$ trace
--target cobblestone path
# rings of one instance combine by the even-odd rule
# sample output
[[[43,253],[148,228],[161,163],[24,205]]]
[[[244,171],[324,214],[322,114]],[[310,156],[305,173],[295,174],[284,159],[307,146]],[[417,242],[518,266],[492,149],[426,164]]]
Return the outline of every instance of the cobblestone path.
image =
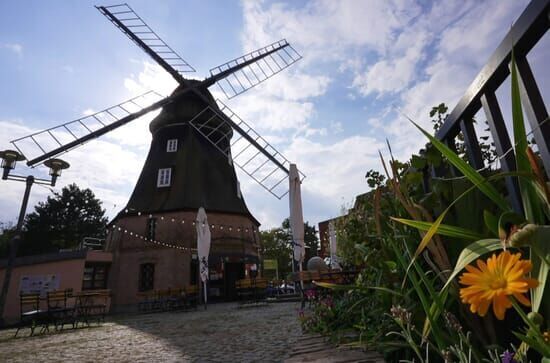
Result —
[[[298,303],[283,303],[245,308],[238,308],[236,303],[210,305],[206,312],[200,306],[197,311],[185,312],[170,312],[114,317],[101,326],[74,330],[66,329],[62,332],[28,337],[29,329],[21,330],[17,338],[13,338],[15,330],[0,331],[0,362],[58,362],[62,361],[75,362],[280,362],[288,357],[292,345],[300,335],[301,331],[297,317]]]

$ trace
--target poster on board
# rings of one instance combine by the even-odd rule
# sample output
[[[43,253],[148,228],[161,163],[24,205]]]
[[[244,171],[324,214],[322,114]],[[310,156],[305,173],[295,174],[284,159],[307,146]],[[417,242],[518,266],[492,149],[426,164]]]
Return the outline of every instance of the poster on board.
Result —
[[[57,274],[48,274],[44,275],[25,275],[21,276],[20,285],[19,289],[20,293],[34,293],[38,292],[42,295],[46,295],[46,292],[51,291],[58,290],[60,285],[60,280]]]

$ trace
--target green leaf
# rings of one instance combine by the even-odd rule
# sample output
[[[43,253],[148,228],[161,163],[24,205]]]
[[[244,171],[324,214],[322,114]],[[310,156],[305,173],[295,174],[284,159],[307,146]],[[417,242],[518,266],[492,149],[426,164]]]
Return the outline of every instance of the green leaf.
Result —
[[[495,215],[494,215],[490,212],[488,210],[484,210],[484,215],[483,213],[485,224],[490,231],[496,236],[498,236],[498,220]]]
[[[514,54],[512,50],[511,85],[512,111],[514,136],[515,143],[516,165],[518,172],[531,172],[532,170],[527,153],[528,142],[524,124],[523,116],[517,71]],[[528,221],[532,223],[539,224],[544,223],[544,215],[541,206],[541,200],[538,199],[536,188],[536,184],[531,180],[524,180],[519,177],[519,184],[525,215]],[[533,311],[538,311],[541,305],[549,269],[548,265],[540,258],[535,258],[531,257],[533,265],[532,273],[539,281],[539,286],[531,291],[531,299]],[[546,255],[550,255],[550,244],[546,243],[541,246],[542,253]]]
[[[409,118],[409,121],[415,125],[446,158],[454,166],[465,176],[482,192],[495,203],[504,211],[511,210],[509,203],[506,200],[498,191],[495,187],[488,183],[486,179],[478,172],[463,160],[442,142],[430,134]]]
[[[519,172],[533,172],[527,154],[528,142],[524,123],[517,70],[514,54],[512,50],[511,81],[511,96],[512,108],[513,128],[515,145],[516,169]],[[532,181],[526,180],[519,178],[519,186],[525,214],[528,220],[532,223],[543,223],[541,210],[536,202],[536,193]]]
[[[525,222],[525,218],[522,216],[514,212],[505,212],[501,214],[498,223],[498,235],[501,241],[507,240],[511,231],[512,226],[519,226]]]
[[[474,231],[459,227],[442,224],[440,224],[437,230],[437,234],[438,234],[450,237],[473,240],[478,240],[484,238],[484,236]],[[412,227],[422,231],[427,231],[434,225],[431,222],[419,221],[407,219],[390,217],[393,220],[398,222]]]
[[[459,256],[456,264],[453,271],[449,277],[442,290],[444,290],[459,273],[469,264],[481,256],[489,252],[501,249],[502,245],[499,239],[484,239],[475,242],[471,244],[464,248]]]
[[[331,283],[314,281],[313,283],[318,286],[329,289],[336,290],[341,290],[345,291],[354,290],[373,290],[380,291],[392,294],[398,296],[403,296],[402,294],[394,290],[382,287],[376,286],[364,286],[346,285],[342,285]]]
[[[411,166],[418,170],[419,170],[423,169],[426,165],[426,159],[422,157],[417,155],[413,155],[411,159]]]

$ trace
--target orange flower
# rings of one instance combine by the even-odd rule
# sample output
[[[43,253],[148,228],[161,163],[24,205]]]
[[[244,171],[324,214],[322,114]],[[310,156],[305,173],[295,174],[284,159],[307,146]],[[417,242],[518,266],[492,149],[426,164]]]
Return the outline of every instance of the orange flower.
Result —
[[[477,313],[481,316],[485,316],[492,302],[493,311],[498,320],[503,320],[507,309],[511,307],[512,303],[509,297],[511,294],[518,301],[524,305],[530,306],[530,301],[524,294],[531,288],[538,286],[538,280],[525,277],[525,275],[531,271],[532,267],[531,262],[527,260],[521,260],[521,253],[512,254],[508,251],[504,251],[497,256],[494,254],[488,259],[486,263],[480,259],[477,260],[477,268],[471,265],[466,266],[467,272],[463,273],[459,281],[462,284],[468,286],[460,289],[460,296],[463,303],[470,304],[470,309],[472,313]]]

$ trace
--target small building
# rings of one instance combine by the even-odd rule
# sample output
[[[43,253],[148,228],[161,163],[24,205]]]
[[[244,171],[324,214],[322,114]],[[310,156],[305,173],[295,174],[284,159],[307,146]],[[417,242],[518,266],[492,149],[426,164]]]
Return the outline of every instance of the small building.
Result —
[[[47,291],[72,289],[74,293],[88,290],[107,289],[107,279],[112,263],[112,254],[108,252],[82,249],[75,251],[68,251],[50,254],[20,257],[15,260],[3,318],[9,324],[17,322],[20,315],[20,301],[19,296],[20,292],[39,292],[45,297]],[[7,260],[0,260],[0,287],[4,280]],[[46,300],[44,299],[41,308],[46,309]]]

